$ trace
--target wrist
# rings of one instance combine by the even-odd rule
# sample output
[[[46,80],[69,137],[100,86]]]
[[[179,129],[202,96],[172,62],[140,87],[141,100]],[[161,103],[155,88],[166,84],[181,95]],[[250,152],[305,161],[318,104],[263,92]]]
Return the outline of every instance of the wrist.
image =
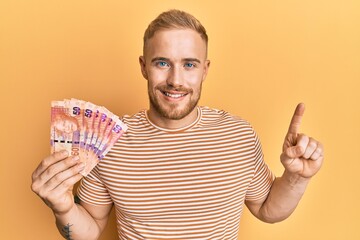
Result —
[[[311,178],[304,177],[298,174],[289,172],[286,170],[285,170],[282,176],[283,179],[287,181],[290,186],[304,185],[305,186],[310,182]]]
[[[75,203],[73,203],[70,209],[66,211],[54,211],[53,209],[53,213],[56,219],[60,220],[63,219],[71,219],[74,215],[75,214],[77,213],[77,204]]]

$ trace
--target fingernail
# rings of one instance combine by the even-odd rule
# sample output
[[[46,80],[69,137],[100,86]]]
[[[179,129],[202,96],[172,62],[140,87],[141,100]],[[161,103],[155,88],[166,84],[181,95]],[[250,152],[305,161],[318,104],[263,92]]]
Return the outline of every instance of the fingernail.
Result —
[[[73,161],[77,161],[81,158],[79,156],[73,156]]]

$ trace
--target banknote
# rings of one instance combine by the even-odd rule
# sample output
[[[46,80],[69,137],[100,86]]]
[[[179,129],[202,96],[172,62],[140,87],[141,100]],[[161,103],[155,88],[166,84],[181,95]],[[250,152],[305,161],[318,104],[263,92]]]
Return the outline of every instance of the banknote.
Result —
[[[116,142],[126,131],[127,127],[118,117],[103,106],[98,106],[92,103],[72,98],[61,101],[51,101],[51,122],[50,133],[51,153],[57,152],[65,149],[72,156],[80,156],[80,161],[85,164],[84,170],[80,173],[85,177],[110,150]]]
[[[70,155],[78,155],[79,151],[79,148],[73,147],[73,141],[78,141],[76,138],[76,133],[80,128],[79,123],[76,118],[70,115],[70,110],[66,104],[66,101],[52,101],[51,104],[51,152],[56,152],[62,150],[67,150]]]

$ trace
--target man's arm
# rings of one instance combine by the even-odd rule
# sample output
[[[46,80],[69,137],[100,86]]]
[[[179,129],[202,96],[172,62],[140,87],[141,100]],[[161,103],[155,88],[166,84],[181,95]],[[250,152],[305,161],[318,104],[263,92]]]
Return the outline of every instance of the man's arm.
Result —
[[[281,221],[287,218],[294,211],[305,191],[307,185],[310,179],[292,179],[291,176],[288,176],[288,173],[284,172],[283,176],[275,179],[272,186],[267,198],[256,201],[245,201],[246,205],[252,214],[262,221],[269,223],[273,223]]]
[[[72,191],[74,184],[80,180],[82,176],[79,172],[83,170],[84,165],[79,162],[79,157],[68,157],[67,151],[61,151],[53,154],[43,160],[32,174],[32,183],[31,188],[46,204],[54,213],[56,220],[56,224],[63,237],[67,239],[78,240],[84,239],[89,240],[98,238],[105,227],[112,205],[97,206],[84,203],[76,204],[74,198]]]
[[[98,239],[107,224],[112,204],[102,206],[98,206],[87,204],[82,202],[79,204],[74,204],[73,208],[69,212],[65,214],[58,214],[54,213],[56,220],[56,224],[59,231],[65,239],[79,240],[84,239]]]
[[[267,222],[272,223],[281,221],[287,218],[295,209],[305,191],[310,180],[319,170],[322,164],[324,152],[322,144],[314,139],[303,134],[298,133],[305,108],[303,104],[299,104],[296,109],[291,121],[290,126],[283,145],[283,152],[280,158],[285,170],[283,174],[280,178],[276,178],[267,197],[257,201],[246,201],[246,205],[252,213],[254,215],[261,220]]]

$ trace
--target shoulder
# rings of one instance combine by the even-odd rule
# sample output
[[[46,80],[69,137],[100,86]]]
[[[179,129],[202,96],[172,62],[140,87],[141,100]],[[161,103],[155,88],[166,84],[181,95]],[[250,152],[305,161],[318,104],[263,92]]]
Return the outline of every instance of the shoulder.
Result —
[[[124,115],[120,118],[123,122],[127,124],[130,123],[130,124],[134,122],[138,122],[138,121],[143,119],[146,118],[145,114],[145,110],[140,110],[140,111],[132,115]]]
[[[253,127],[248,121],[241,117],[230,113],[224,110],[220,110],[212,108],[206,107],[201,107],[202,111],[202,117],[201,122],[203,130],[207,132],[215,132],[223,138],[231,139],[231,142],[236,143],[236,145],[244,149],[247,149],[252,151],[255,150],[259,142],[258,136]]]
[[[131,132],[137,129],[141,129],[149,125],[147,120],[145,110],[140,110],[140,111],[132,115],[125,115],[120,118],[123,123],[127,125],[128,129],[127,132]]]
[[[199,108],[201,108],[202,116],[202,121],[206,123],[213,124],[218,124],[226,126],[229,126],[241,128],[249,129],[253,130],[251,125],[248,121],[241,117],[236,115],[234,115],[224,110],[220,110],[213,108],[203,106]]]
[[[248,139],[252,142],[257,142],[257,135],[251,124],[246,120],[240,116],[234,115],[224,110],[220,110],[212,108],[206,107],[201,107],[202,113],[201,123],[203,128],[208,130],[211,129],[210,131],[216,129],[223,135],[233,136],[234,140],[239,138],[243,139],[244,138]]]

